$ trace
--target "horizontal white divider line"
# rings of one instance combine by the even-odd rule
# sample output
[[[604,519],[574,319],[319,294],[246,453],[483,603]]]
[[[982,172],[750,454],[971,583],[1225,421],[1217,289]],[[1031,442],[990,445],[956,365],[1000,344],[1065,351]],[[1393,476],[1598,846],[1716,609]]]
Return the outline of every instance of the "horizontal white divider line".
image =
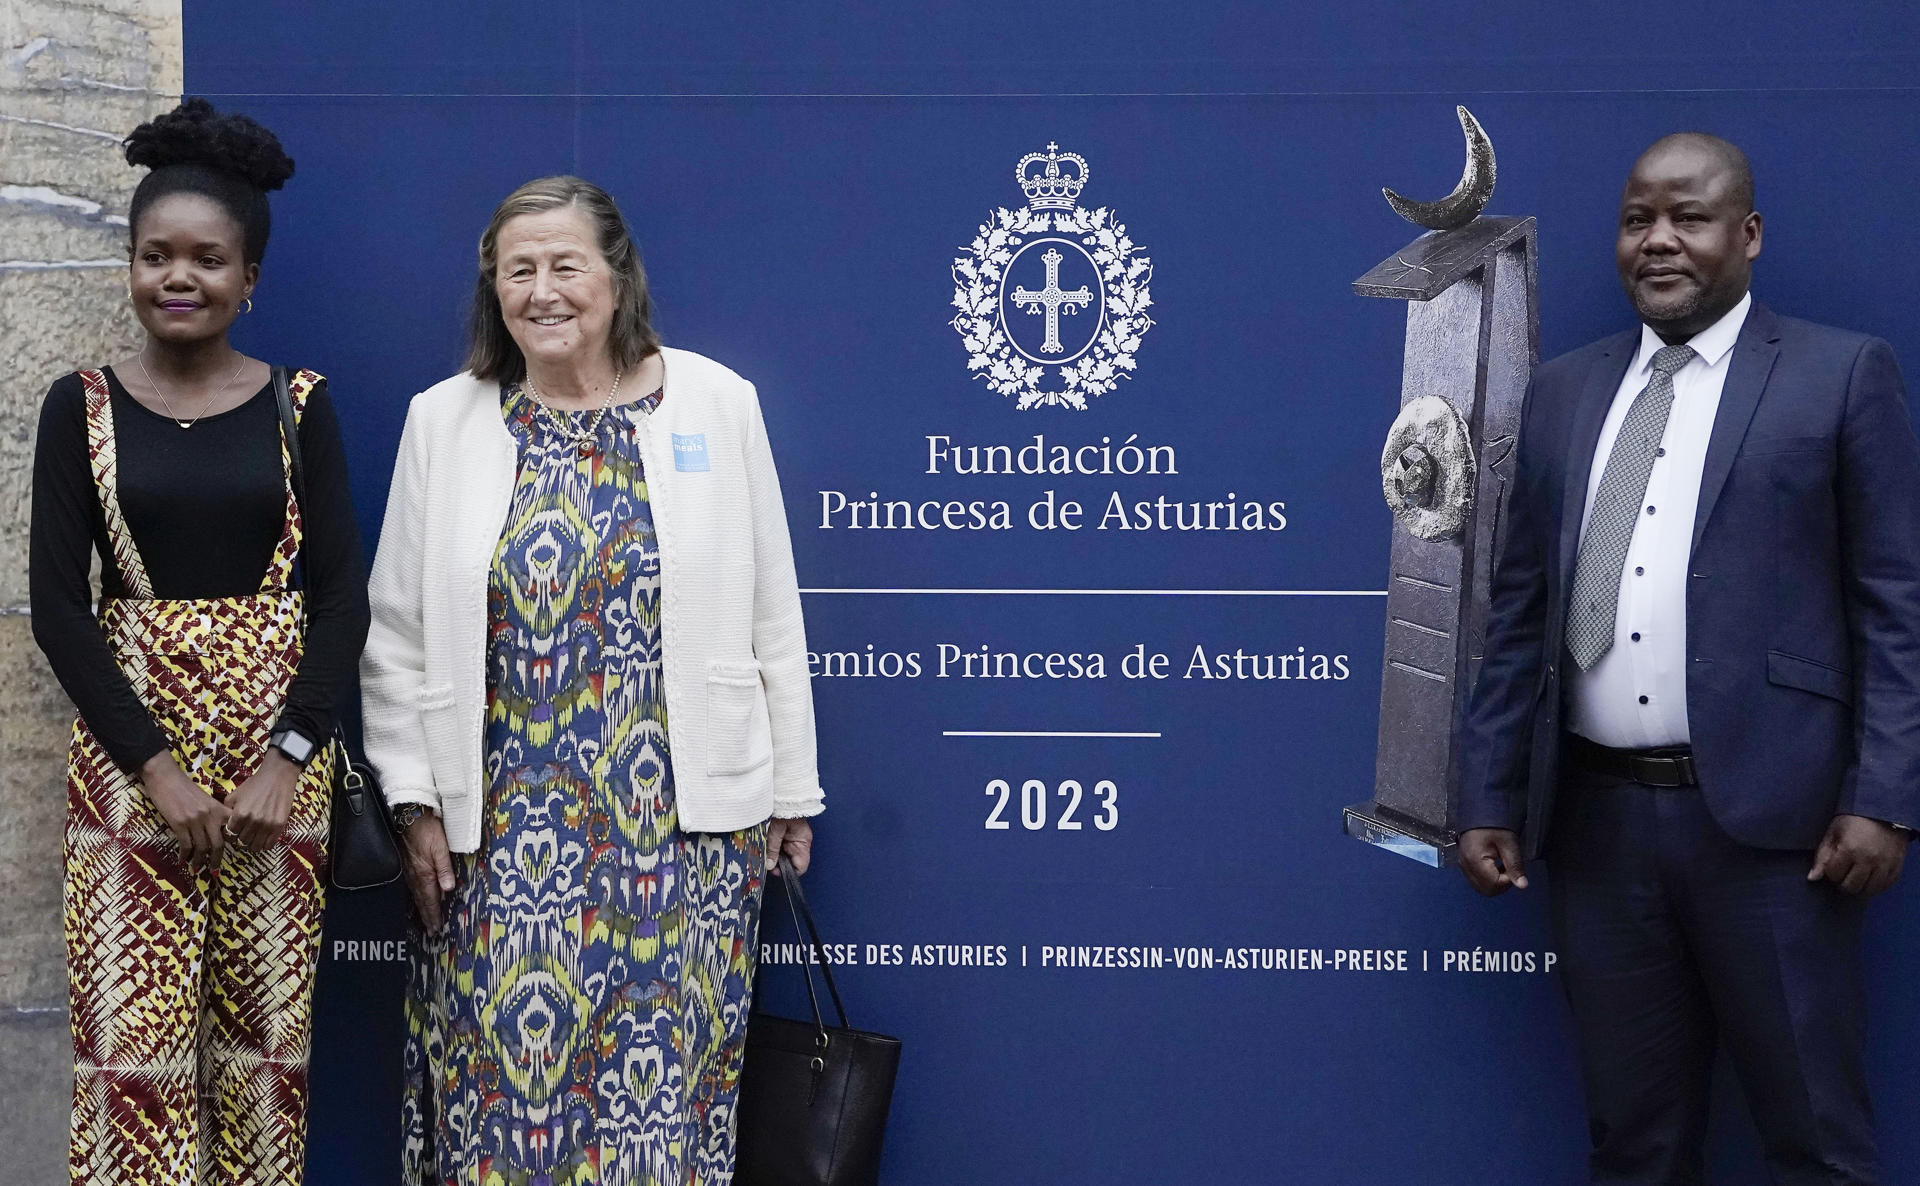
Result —
[[[942,732],[944,737],[1019,738],[1106,738],[1129,739],[1155,739],[1163,737],[1161,732],[1064,731],[962,731],[951,730]]]
[[[1389,590],[1298,590],[1212,589],[1076,589],[992,588],[800,588],[801,594],[888,595],[1067,596],[1209,596],[1232,597],[1386,597]]]

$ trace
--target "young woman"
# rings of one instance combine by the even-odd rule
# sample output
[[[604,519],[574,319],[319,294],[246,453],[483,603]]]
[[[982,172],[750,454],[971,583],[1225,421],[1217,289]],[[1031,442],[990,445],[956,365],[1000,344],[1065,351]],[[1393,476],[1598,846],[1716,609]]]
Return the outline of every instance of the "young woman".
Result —
[[[294,171],[275,136],[253,121],[193,100],[135,130],[125,146],[128,163],[150,168],[131,200],[129,297],[146,339],[134,357],[57,380],[43,405],[35,461],[30,572],[34,635],[79,711],[70,754],[64,909],[76,1069],[70,1159],[73,1183],[298,1183],[302,1177],[311,989],[319,945],[334,690],[355,662],[368,625],[362,562],[336,422],[320,375],[291,373],[299,441],[284,440],[271,367],[232,348],[227,331],[250,307],[270,229],[267,199]],[[306,504],[292,497],[290,446],[300,449]],[[97,550],[103,584],[96,618],[88,571]]]

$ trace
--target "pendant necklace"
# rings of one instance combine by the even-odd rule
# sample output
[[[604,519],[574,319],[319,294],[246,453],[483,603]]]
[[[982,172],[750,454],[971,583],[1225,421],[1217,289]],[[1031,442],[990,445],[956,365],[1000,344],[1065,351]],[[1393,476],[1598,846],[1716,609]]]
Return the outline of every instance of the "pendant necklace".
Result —
[[[624,373],[623,369],[617,371],[601,407],[594,412],[590,420],[586,420],[584,429],[577,430],[547,403],[528,374],[523,381],[524,386],[557,434],[572,440],[577,446],[581,458],[591,454],[599,425],[613,404]]]
[[[168,417],[182,430],[190,429],[206,414],[208,409],[223,396],[240,374],[248,360],[243,354],[239,364],[224,384],[204,401],[199,413],[189,419],[182,419],[173,412],[170,401],[146,368],[141,354],[136,354],[136,362],[153,391],[160,399]]]

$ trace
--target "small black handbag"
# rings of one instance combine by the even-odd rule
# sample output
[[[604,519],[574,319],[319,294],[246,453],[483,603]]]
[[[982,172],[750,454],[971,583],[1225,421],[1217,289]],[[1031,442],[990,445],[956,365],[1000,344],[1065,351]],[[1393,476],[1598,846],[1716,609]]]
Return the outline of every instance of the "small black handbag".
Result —
[[[403,868],[383,794],[374,773],[365,762],[355,759],[338,725],[330,741],[334,762],[329,834],[329,882],[339,890],[356,890],[388,885],[401,878]]]
[[[790,908],[804,915],[806,936],[824,975],[841,1025],[825,1026],[809,965],[806,984],[813,1015],[812,1021],[787,1019],[754,1011],[748,1022],[737,1119],[736,1186],[876,1186],[882,1145],[901,1048],[898,1038],[851,1029],[800,881],[784,856],[779,868]]]
[[[328,853],[331,885],[342,890],[371,888],[392,883],[402,875],[402,866],[383,795],[373,772],[365,762],[355,760],[338,723],[324,745],[333,751]],[[286,368],[277,366],[272,368],[283,438],[288,451],[290,475],[295,501],[303,510],[306,506],[300,438]]]

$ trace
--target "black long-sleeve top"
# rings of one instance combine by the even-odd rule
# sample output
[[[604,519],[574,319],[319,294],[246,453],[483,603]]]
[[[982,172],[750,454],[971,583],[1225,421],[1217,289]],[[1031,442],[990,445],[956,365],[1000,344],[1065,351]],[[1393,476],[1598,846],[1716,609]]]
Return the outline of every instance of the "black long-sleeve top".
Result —
[[[188,430],[139,404],[108,369],[115,428],[119,503],[157,599],[205,599],[257,594],[284,527],[286,496],[279,450],[280,422],[272,383],[232,410],[202,418]],[[167,747],[165,737],[115,661],[95,615],[90,578],[92,553],[101,557],[102,599],[124,596],[128,589],[114,561],[89,457],[84,385],[76,373],[54,382],[42,407],[34,466],[29,579],[34,636],[95,737],[119,765],[133,770]],[[358,660],[369,622],[364,566],[337,420],[323,380],[308,394],[300,424],[304,490],[303,541],[296,566],[307,593],[306,648],[275,726],[291,728],[318,742],[331,730],[336,695]]]

